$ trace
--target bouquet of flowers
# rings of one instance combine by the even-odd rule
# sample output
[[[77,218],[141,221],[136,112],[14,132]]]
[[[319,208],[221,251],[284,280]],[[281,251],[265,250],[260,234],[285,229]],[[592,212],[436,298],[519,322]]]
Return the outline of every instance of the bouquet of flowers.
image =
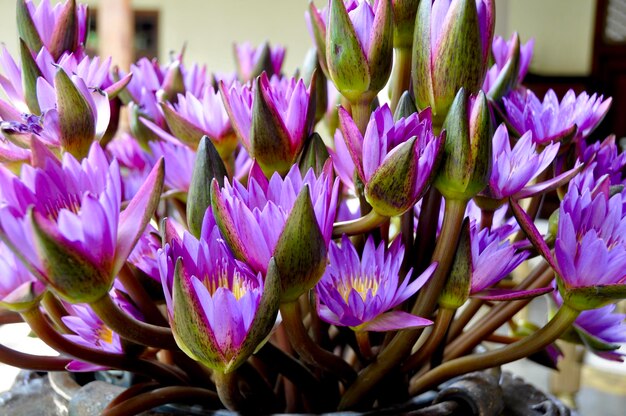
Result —
[[[72,0],[52,6],[49,1],[18,0],[19,60],[4,49],[0,54],[0,132],[0,322],[26,322],[37,336],[61,354],[56,357],[28,355],[0,345],[0,361],[28,369],[47,371],[126,370],[139,381],[108,406],[105,415],[131,414],[175,401],[253,413],[380,408],[436,387],[449,378],[546,352],[550,362],[558,360],[557,338],[579,343],[606,359],[621,360],[617,343],[626,341],[625,316],[615,313],[615,301],[626,297],[626,155],[619,151],[613,135],[601,140],[592,134],[608,110],[612,99],[569,91],[560,101],[552,90],[542,99],[521,84],[532,59],[533,42],[522,43],[516,33],[508,40],[494,36],[494,0],[331,0],[321,11],[312,2],[304,15],[315,46],[296,77],[281,72],[285,51],[282,47],[236,45],[237,74],[212,74],[207,68],[185,62],[182,52],[169,62],[141,59],[127,72],[111,67],[111,60],[86,55],[88,9]],[[493,334],[538,295],[547,298],[552,306],[547,325],[511,326],[511,336]],[[534,225],[543,198],[561,201],[543,234]],[[474,353],[476,345],[492,340],[486,352]],[[119,114],[129,118],[125,129],[118,128]]]

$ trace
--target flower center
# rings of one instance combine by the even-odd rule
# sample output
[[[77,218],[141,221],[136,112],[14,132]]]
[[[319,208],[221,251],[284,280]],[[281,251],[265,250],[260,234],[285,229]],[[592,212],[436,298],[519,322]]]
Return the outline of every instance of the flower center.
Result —
[[[45,214],[50,220],[58,221],[58,217],[59,213],[62,209],[66,209],[76,214],[78,213],[81,207],[81,198],[76,194],[67,194],[57,198],[48,200],[41,203],[40,208],[43,214]]]
[[[230,265],[225,263],[217,267],[217,271],[212,275],[206,275],[202,282],[209,292],[212,297],[219,288],[225,288],[232,292],[236,299],[239,300],[249,291],[254,289],[254,286],[250,279],[244,276],[235,268]]]
[[[97,336],[100,343],[112,344],[113,342],[113,331],[105,325],[101,325],[97,331]]]
[[[365,302],[368,292],[371,292],[371,296],[375,296],[379,287],[378,279],[374,275],[362,276],[358,275],[356,276],[351,276],[343,282],[337,286],[337,289],[345,301],[348,302],[349,296],[352,290],[356,291]]]

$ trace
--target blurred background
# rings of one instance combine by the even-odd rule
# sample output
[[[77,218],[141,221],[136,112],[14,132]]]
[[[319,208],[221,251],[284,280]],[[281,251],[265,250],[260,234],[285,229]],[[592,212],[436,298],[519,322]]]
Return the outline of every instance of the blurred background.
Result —
[[[312,44],[305,24],[304,13],[310,0],[86,0],[90,10],[92,32],[88,40],[89,53],[111,56],[116,64],[124,68],[141,56],[167,61],[171,53],[178,53],[185,47],[185,63],[197,62],[205,64],[211,72],[229,72],[234,70],[233,42],[249,41],[256,45],[265,40],[288,47],[284,70],[290,74],[300,65]],[[619,138],[626,138],[626,0],[496,0],[496,33],[507,38],[516,30],[524,42],[535,38],[534,57],[525,83],[541,97],[551,87],[561,98],[567,90],[596,92],[613,97],[613,106],[600,128],[599,137],[612,132]],[[544,389],[550,390],[564,398],[577,396],[584,415],[622,415],[626,404],[626,369],[624,365],[611,364],[589,357],[583,357],[580,349],[568,346],[568,355],[560,377],[526,360],[511,367]],[[0,0],[0,16],[4,17],[0,30],[0,39],[14,57],[18,55],[16,20],[14,0]],[[10,339],[23,350],[42,348],[32,339],[27,339],[27,328],[12,326],[19,334],[3,332],[10,328],[1,328],[2,339]],[[0,366],[0,392],[10,387],[12,376],[19,370]],[[530,316],[545,317],[545,304],[531,307]],[[315,0],[319,7],[327,0]]]

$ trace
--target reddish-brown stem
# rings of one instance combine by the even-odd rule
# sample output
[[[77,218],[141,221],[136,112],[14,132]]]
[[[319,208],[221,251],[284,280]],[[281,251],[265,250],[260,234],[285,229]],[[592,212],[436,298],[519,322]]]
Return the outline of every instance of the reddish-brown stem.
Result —
[[[29,354],[17,351],[0,344],[0,362],[15,367],[27,370],[40,371],[64,371],[71,359],[65,357],[51,356],[41,356]]]
[[[171,386],[150,391],[131,398],[103,412],[101,416],[124,416],[138,414],[156,407],[170,403],[178,403],[201,404],[209,406],[213,409],[218,409],[222,407],[219,398],[215,392],[201,388],[195,387],[189,387]]]

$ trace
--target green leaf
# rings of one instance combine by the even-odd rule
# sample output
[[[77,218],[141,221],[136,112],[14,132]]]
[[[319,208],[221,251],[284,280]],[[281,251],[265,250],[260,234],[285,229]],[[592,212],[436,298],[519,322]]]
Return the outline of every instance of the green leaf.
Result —
[[[44,45],[40,37],[28,8],[25,0],[17,0],[16,9],[16,17],[19,36],[25,43],[25,44],[30,51],[35,54],[39,52]]]

